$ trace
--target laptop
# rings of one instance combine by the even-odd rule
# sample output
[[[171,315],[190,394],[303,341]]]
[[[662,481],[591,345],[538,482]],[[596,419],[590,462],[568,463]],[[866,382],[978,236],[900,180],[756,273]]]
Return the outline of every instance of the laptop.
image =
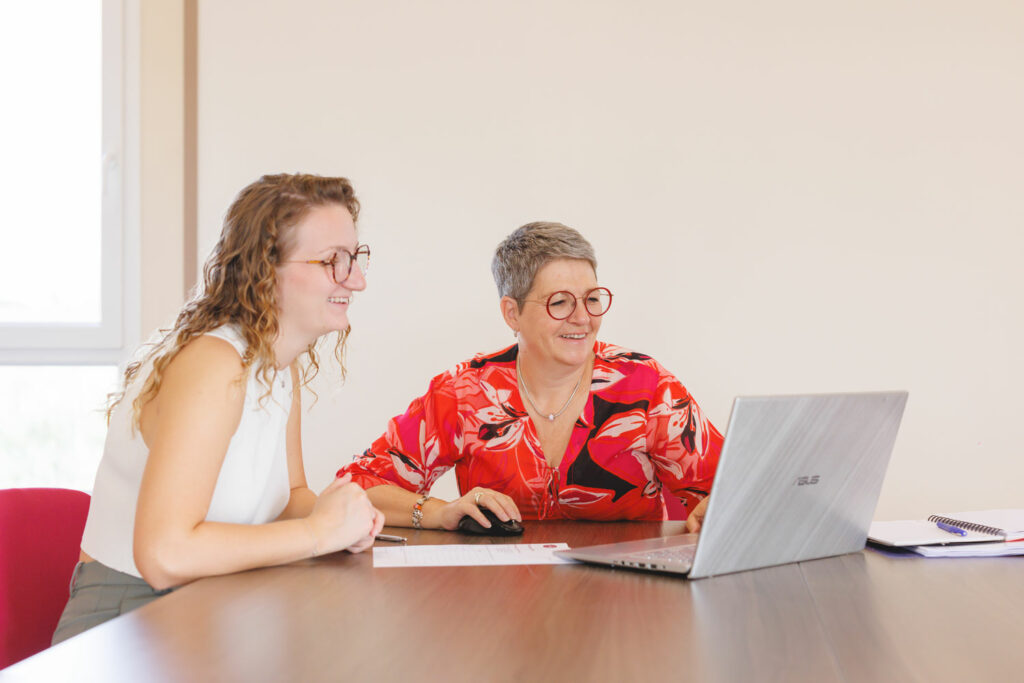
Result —
[[[558,551],[557,555],[585,562],[650,571],[678,573],[693,579],[856,552],[863,550],[907,398],[907,392],[749,397],[735,399],[701,532]]]

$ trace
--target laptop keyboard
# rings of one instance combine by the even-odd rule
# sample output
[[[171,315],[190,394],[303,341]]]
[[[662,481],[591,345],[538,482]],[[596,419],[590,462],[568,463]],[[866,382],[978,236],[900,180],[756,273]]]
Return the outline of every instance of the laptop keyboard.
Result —
[[[663,548],[661,549],[628,554],[627,559],[634,561],[677,561],[681,562],[692,563],[695,554],[696,548],[695,544]]]

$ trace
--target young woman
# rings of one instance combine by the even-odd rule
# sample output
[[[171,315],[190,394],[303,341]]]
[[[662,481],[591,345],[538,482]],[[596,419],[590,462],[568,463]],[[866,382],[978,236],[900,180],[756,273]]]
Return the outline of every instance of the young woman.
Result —
[[[183,308],[174,324],[125,371],[124,386],[110,410],[108,434],[67,605],[54,637],[55,643],[141,605],[195,578],[284,563],[344,549],[357,553],[370,547],[385,518],[347,476],[337,479],[317,497],[306,485],[300,439],[300,390],[319,369],[315,345],[325,334],[340,333],[334,348],[338,359],[350,328],[348,315],[353,293],[364,289],[370,248],[357,243],[358,202],[347,179],[302,175],[267,175],[242,190],[228,212],[219,242],[204,267],[204,290]]]

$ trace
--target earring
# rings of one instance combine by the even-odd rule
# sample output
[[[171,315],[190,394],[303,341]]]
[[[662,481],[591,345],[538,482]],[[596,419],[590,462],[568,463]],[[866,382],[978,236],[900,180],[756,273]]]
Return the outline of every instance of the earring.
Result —
[[[519,338],[519,332],[518,330],[514,330],[513,333],[513,337],[518,340]]]

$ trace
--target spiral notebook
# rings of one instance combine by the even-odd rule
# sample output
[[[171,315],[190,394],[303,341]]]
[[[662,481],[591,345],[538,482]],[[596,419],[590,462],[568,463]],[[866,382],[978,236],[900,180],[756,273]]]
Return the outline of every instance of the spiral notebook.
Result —
[[[869,540],[877,544],[907,548],[928,556],[1024,554],[1024,509],[1002,509],[933,515],[925,520],[910,520],[872,523],[868,536]],[[938,523],[964,531],[963,535],[940,528]],[[964,544],[962,549],[952,548]]]

